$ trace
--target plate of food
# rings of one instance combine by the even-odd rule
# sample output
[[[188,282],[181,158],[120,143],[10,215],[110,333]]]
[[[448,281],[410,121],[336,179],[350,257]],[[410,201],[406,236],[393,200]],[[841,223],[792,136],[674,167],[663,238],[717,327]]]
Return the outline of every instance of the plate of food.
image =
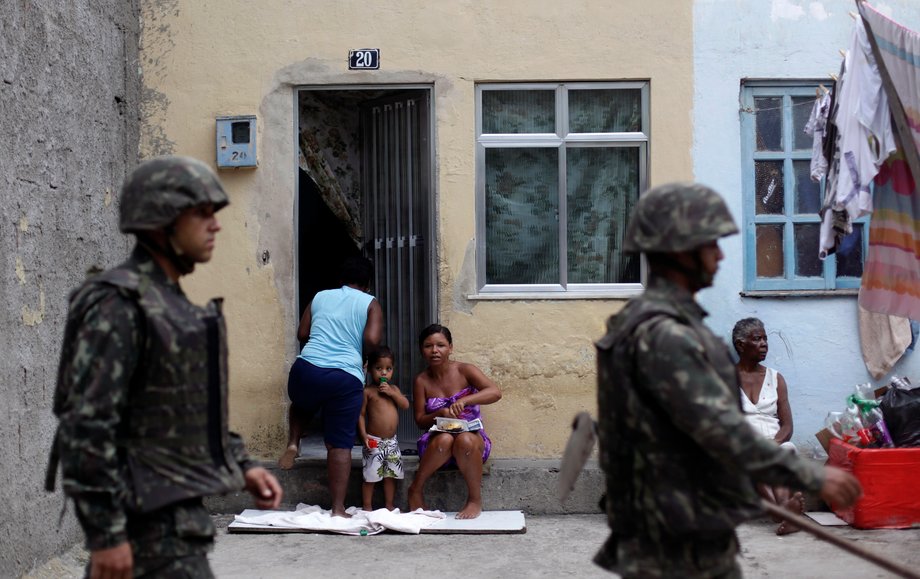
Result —
[[[437,417],[435,425],[432,426],[430,430],[439,432],[458,433],[478,430],[482,428],[481,421],[477,419],[470,421],[454,418]]]

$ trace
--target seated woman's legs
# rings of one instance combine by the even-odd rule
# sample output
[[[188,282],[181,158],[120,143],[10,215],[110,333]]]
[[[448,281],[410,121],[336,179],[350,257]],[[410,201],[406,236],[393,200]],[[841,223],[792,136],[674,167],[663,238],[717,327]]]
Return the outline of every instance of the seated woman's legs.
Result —
[[[796,514],[800,515],[804,513],[805,502],[803,494],[799,492],[792,493],[789,488],[778,486],[771,486],[761,483],[757,485],[758,493],[766,500]],[[802,529],[791,522],[787,521],[776,515],[771,515],[773,521],[779,523],[775,533],[778,535],[784,535],[796,532]]]
[[[466,503],[456,516],[457,519],[470,519],[478,517],[482,510],[481,484],[482,482],[484,441],[478,433],[466,432],[456,436],[452,449],[452,454],[467,484],[468,496]]]
[[[410,512],[420,508],[427,510],[424,500],[424,486],[430,477],[451,458],[454,435],[448,434],[439,434],[431,437],[426,449],[420,458],[418,469],[414,478],[407,491]]]

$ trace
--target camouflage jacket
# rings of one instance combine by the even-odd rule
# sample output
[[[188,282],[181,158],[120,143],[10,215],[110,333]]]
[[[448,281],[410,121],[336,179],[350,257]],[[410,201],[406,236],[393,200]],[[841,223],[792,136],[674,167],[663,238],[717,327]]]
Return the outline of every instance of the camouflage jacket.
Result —
[[[759,500],[752,481],[818,490],[823,482],[822,470],[757,434],[747,423],[740,408],[738,376],[725,344],[702,323],[706,314],[689,292],[664,279],[653,277],[643,295],[634,299],[608,321],[608,334],[597,343],[598,353],[600,460],[606,475],[608,518],[614,536],[647,536],[653,540],[664,535],[675,536],[710,531],[730,531],[742,521],[760,513]]]
[[[228,431],[226,340],[219,300],[212,300],[205,309],[188,301],[178,284],[169,280],[147,251],[138,246],[127,262],[90,279],[71,296],[53,410],[60,420],[47,483],[53,490],[57,456],[61,464],[65,493],[75,499],[77,515],[86,534],[88,549],[106,548],[126,541],[126,513],[145,513],[185,499],[238,490],[243,487],[242,472],[251,465],[240,437]]]

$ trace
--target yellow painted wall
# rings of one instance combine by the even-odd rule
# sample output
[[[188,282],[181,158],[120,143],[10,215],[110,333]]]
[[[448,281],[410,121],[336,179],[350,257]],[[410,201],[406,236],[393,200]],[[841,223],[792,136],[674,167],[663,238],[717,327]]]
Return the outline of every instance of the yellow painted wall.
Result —
[[[230,334],[232,427],[244,435],[255,455],[272,458],[285,441],[286,373],[297,352],[294,272],[295,86],[424,82],[434,87],[440,321],[453,329],[456,358],[477,364],[502,386],[505,399],[483,411],[497,457],[552,457],[561,452],[573,414],[582,409],[595,410],[593,340],[602,335],[605,318],[623,305],[619,300],[474,301],[465,299],[474,286],[475,188],[475,83],[483,81],[538,81],[649,80],[651,88],[651,184],[692,178],[691,149],[692,60],[691,3],[670,0],[568,1],[505,0],[501,2],[402,0],[375,2],[348,0],[281,1],[277,0],[142,0],[141,70],[144,87],[141,154],[183,153],[214,162],[214,117],[233,114],[258,115],[259,169],[220,172],[233,204],[221,213],[222,227],[215,259],[183,283],[196,302],[217,294],[225,296]],[[381,48],[380,71],[347,71],[348,50],[366,47]]]

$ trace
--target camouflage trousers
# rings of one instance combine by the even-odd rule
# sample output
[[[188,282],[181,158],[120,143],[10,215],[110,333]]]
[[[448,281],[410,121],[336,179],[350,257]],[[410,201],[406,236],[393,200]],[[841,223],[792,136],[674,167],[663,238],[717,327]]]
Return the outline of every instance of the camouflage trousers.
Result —
[[[678,537],[663,537],[657,541],[645,536],[619,537],[613,534],[594,558],[594,562],[605,569],[619,574],[624,579],[741,579],[742,573],[736,558],[739,551],[737,537],[733,531],[700,533]]]
[[[207,559],[207,555],[212,548],[215,529],[209,514],[203,504],[202,499],[198,498],[175,503],[149,513],[128,513],[127,531],[132,550],[135,578],[214,578]],[[90,570],[87,566],[87,578]]]
[[[134,562],[133,577],[143,579],[215,579],[205,555],[199,555],[176,558],[135,558]],[[89,564],[85,571],[85,578],[90,579],[90,569]]]

